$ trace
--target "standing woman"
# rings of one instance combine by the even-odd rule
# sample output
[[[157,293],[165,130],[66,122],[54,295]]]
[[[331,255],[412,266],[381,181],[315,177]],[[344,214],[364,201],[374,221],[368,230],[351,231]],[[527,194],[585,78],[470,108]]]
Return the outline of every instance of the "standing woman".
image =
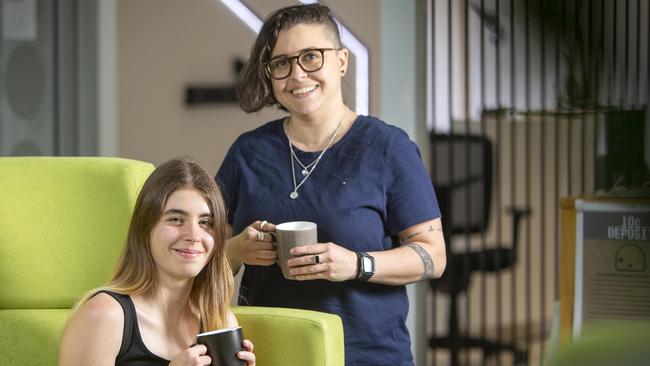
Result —
[[[216,177],[222,187],[234,236],[226,242],[228,254],[234,269],[246,264],[240,294],[240,304],[300,308],[335,313],[342,317],[345,333],[346,365],[413,365],[408,331],[405,325],[408,308],[405,284],[442,275],[446,263],[439,209],[431,183],[416,146],[402,130],[373,117],[357,115],[343,103],[341,82],[347,70],[349,53],[341,44],[338,28],[329,9],[321,4],[288,6],[272,13],[262,27],[243,72],[240,89],[240,106],[250,114],[270,105],[288,111],[288,117],[273,121],[240,136],[230,149]],[[318,243],[292,249],[292,254],[299,257],[287,261],[298,281],[285,280],[277,263],[277,251],[268,232],[274,231],[274,224],[297,220],[312,221],[318,224]]]
[[[210,365],[211,360],[204,345],[196,345],[196,335],[201,332],[220,328],[237,326],[237,321],[228,306],[233,290],[232,271],[225,253],[225,207],[218,188],[210,175],[193,160],[175,159],[162,164],[147,179],[137,199],[127,238],[127,242],[112,279],[105,287],[91,291],[77,306],[65,330],[60,348],[59,365],[127,365],[131,366],[146,365],[183,366]],[[237,356],[251,366],[255,365],[252,342],[246,340],[242,343],[246,351],[240,351]]]

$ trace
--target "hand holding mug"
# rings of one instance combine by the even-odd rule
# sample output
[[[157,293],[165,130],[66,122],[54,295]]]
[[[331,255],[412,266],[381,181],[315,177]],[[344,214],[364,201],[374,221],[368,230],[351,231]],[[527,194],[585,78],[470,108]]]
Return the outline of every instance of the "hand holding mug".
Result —
[[[289,253],[295,257],[288,260],[287,263],[290,274],[298,280],[306,280],[325,279],[331,281],[338,282],[356,278],[357,272],[357,257],[356,253],[334,243],[320,243],[293,247]]]
[[[311,244],[317,242],[317,226],[315,223],[306,221],[294,221],[290,222],[286,222],[275,226],[279,261],[279,264],[284,277],[288,279],[295,279],[289,271],[287,263],[293,256],[290,251],[296,247]]]
[[[243,346],[245,351],[241,351],[237,353],[237,357],[241,360],[245,361],[247,366],[255,366],[256,364],[256,357],[254,353],[253,352],[254,346],[252,342],[250,340],[244,339],[242,343],[242,347]]]
[[[211,362],[205,365],[218,366],[255,366],[255,356],[253,353],[253,345],[251,341],[243,339],[242,327],[235,327],[233,328],[226,328],[204,333],[197,335],[197,340],[200,344],[207,348],[207,353],[211,358]]]
[[[169,365],[170,366],[183,366],[206,365],[206,366],[211,364],[211,358],[207,354],[207,346],[200,344],[196,344],[181,352],[173,357]]]
[[[250,265],[259,265],[266,266],[274,264],[278,257],[278,253],[274,244],[274,239],[271,233],[275,231],[275,225],[267,222],[258,220],[247,227],[238,235],[241,242],[243,262]]]

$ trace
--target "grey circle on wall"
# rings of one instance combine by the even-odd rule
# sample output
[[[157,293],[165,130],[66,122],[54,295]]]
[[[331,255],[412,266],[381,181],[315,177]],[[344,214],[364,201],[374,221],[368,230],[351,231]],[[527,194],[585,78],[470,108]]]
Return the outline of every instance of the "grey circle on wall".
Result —
[[[11,108],[16,115],[28,119],[34,116],[42,102],[45,90],[45,75],[44,66],[40,56],[34,45],[28,44],[18,45],[10,54],[5,72],[6,88],[6,92],[8,103]]]
[[[11,151],[11,156],[42,156],[43,154],[41,148],[32,142],[27,141],[23,141],[14,146],[12,153]]]

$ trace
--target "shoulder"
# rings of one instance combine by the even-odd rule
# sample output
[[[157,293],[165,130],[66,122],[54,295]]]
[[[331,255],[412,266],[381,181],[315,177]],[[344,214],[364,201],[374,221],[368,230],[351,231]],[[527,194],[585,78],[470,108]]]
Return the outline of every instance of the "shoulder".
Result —
[[[229,309],[228,310],[227,315],[227,319],[226,321],[227,327],[236,327],[239,325],[236,317],[233,312]]]
[[[60,360],[62,365],[83,364],[92,359],[108,359],[114,361],[121,346],[124,324],[124,313],[120,304],[112,297],[105,293],[98,293],[77,308],[72,315],[66,328],[61,343]],[[87,352],[79,353],[80,349],[87,350]]]
[[[107,322],[124,321],[124,312],[121,305],[115,298],[104,292],[100,292],[91,298],[85,303],[81,307],[79,310],[80,313],[95,321]]]
[[[417,147],[404,130],[398,127],[385,122],[379,118],[368,116],[359,116],[356,122],[359,125],[355,127],[356,135],[356,146],[366,146],[369,150],[374,152],[373,155],[383,157],[383,161],[388,162],[392,160],[395,155],[407,153],[411,159],[411,152],[415,152],[419,154]]]
[[[118,333],[120,340],[122,335],[124,320],[124,311],[118,301],[111,296],[105,293],[98,293],[83,304],[76,310],[71,319],[70,325],[85,331],[85,327],[89,327],[88,332],[95,334],[102,334],[102,336],[110,336]]]
[[[217,172],[217,178],[222,184],[230,182],[240,174],[244,167],[261,156],[267,156],[274,153],[285,146],[282,142],[281,127],[282,119],[278,119],[267,123],[253,130],[241,134],[233,143],[229,148]]]
[[[364,139],[369,139],[375,142],[380,142],[386,145],[390,145],[394,140],[410,141],[408,134],[402,129],[394,125],[392,125],[378,118],[370,116],[359,115],[355,123],[359,123],[358,130],[364,137]]]
[[[268,122],[259,127],[249,131],[245,132],[238,137],[233,144],[233,146],[238,148],[243,149],[249,148],[258,144],[262,139],[266,138],[270,135],[277,135],[277,131],[281,126],[283,119],[276,119]]]

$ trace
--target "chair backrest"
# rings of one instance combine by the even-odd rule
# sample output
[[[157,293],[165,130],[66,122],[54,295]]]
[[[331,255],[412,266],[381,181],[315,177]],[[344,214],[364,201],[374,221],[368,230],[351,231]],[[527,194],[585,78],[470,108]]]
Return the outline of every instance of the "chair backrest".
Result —
[[[57,364],[59,338],[71,308],[83,293],[107,281],[122,249],[136,198],[143,183],[154,168],[151,164],[127,159],[90,157],[22,157],[18,158],[0,158],[0,284],[0,364],[43,365]]]
[[[306,366],[344,366],[344,341],[342,321],[339,316],[320,312],[295,309],[241,306],[232,308],[243,330],[245,337],[254,341],[257,365]]]
[[[489,224],[492,181],[492,145],[486,136],[469,135],[441,134],[434,133],[430,135],[431,147],[431,175],[443,216],[444,225],[450,234],[463,233],[475,233],[485,231]]]

